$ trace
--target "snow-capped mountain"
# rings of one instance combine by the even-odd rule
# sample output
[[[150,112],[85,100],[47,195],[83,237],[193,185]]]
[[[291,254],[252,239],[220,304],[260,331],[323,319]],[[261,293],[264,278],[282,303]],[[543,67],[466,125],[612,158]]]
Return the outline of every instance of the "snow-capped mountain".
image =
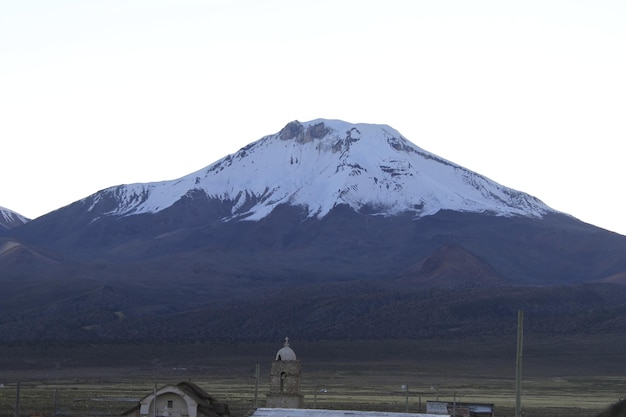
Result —
[[[386,216],[409,212],[417,218],[431,215],[441,210],[483,213],[504,216],[522,216],[539,217],[554,211],[539,200],[527,194],[503,186],[487,178],[417,147],[392,128],[385,125],[353,124],[342,121],[320,119],[302,123],[293,120],[279,132],[265,137],[214,163],[203,169],[178,179],[170,181],[115,186],[104,190],[84,200],[91,210],[101,215],[124,216],[145,213],[156,213],[169,207],[191,192],[201,190],[207,197],[230,202],[230,212],[223,220],[237,219],[258,220],[265,217],[281,204],[304,207],[310,217],[323,217],[336,205],[347,205],[360,212]]]
[[[389,126],[318,120],[293,123],[198,171],[177,180],[111,187],[2,233],[0,243],[0,282],[7,299],[33,300],[18,306],[10,303],[11,316],[23,319],[0,322],[0,335],[8,340],[141,340],[252,340],[284,332],[280,324],[293,319],[292,325],[312,340],[341,337],[357,340],[411,335],[420,339],[428,331],[443,337],[507,332],[511,325],[506,313],[533,306],[537,316],[548,315],[555,327],[544,326],[549,335],[561,331],[566,321],[588,335],[590,329],[619,328],[605,308],[607,301],[617,314],[624,309],[623,297],[616,296],[615,283],[626,283],[626,236],[608,232],[553,210],[532,196],[506,187],[415,146]],[[593,284],[600,289],[591,298],[595,304],[581,303]],[[424,288],[435,289],[432,304],[424,304]],[[598,311],[595,321],[589,319],[589,311]],[[531,294],[521,302],[526,287]],[[539,296],[533,291],[547,287]]]
[[[26,223],[31,220],[13,211],[6,208],[0,206],[0,230],[8,230]]]

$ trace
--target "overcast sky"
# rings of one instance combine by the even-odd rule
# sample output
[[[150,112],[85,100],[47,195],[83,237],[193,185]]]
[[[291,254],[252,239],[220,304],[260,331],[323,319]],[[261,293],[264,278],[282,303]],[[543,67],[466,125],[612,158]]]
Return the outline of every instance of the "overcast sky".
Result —
[[[416,145],[510,187],[536,196],[552,207],[606,229],[626,234],[623,146],[626,135],[626,2],[619,0],[558,1],[334,0],[75,0],[0,0],[0,205],[32,219],[113,185],[174,179],[201,168],[263,136],[277,132],[289,121],[322,118],[391,125]]]

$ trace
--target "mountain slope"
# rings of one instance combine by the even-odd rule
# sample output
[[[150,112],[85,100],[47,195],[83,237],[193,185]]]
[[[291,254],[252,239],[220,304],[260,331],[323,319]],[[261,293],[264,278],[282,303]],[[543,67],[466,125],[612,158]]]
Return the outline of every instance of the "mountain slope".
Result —
[[[26,223],[31,220],[13,211],[3,207],[0,207],[0,233],[4,232],[8,230]]]
[[[415,266],[411,266],[400,274],[399,282],[408,287],[431,288],[494,288],[511,286],[511,284],[498,275],[488,264],[474,256],[462,247],[455,244],[449,244],[440,248],[431,255],[425,258]]]

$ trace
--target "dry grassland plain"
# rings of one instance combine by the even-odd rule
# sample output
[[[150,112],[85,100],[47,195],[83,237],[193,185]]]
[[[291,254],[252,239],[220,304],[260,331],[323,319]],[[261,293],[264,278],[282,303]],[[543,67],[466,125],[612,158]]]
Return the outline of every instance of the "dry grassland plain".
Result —
[[[130,408],[157,386],[191,380],[221,402],[228,403],[233,416],[247,416],[258,406],[263,406],[269,387],[269,371],[274,354],[282,345],[278,344],[203,345],[199,344],[168,346],[137,345],[127,346],[56,346],[50,347],[0,346],[0,416],[16,416],[17,386],[19,381],[19,415],[115,416]],[[301,389],[307,408],[410,412],[426,412],[426,401],[433,400],[495,404],[495,415],[502,417],[514,417],[515,399],[515,341],[482,340],[463,340],[464,349],[444,341],[393,341],[291,343],[302,363]],[[626,361],[620,347],[602,348],[600,343],[574,347],[576,340],[557,338],[529,346],[523,360],[522,391],[522,415],[528,417],[593,416],[610,404],[626,396]],[[258,390],[255,395],[255,364],[261,366]]]

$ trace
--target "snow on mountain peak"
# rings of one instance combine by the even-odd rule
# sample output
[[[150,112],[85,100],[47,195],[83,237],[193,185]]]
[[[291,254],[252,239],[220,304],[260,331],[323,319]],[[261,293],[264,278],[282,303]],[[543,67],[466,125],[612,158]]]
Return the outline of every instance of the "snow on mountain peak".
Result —
[[[26,223],[31,220],[13,211],[6,208],[0,206],[0,229],[4,227],[5,229],[9,229]]]
[[[284,204],[306,207],[310,217],[324,217],[335,205],[346,204],[357,210],[378,215],[392,215],[409,212],[418,217],[430,215],[442,209],[470,212],[482,212],[506,216],[520,215],[538,217],[553,210],[537,199],[524,193],[500,185],[489,179],[417,147],[392,128],[385,125],[353,124],[337,120],[319,119],[307,122],[292,121],[276,134],[266,136],[219,160],[205,168],[176,180],[142,184],[121,185],[104,190],[91,197],[91,207],[110,207],[105,212],[110,215],[129,215],[163,210],[190,193],[200,190],[209,197],[232,203],[231,215],[227,219],[257,220],[267,216],[277,205]]]

